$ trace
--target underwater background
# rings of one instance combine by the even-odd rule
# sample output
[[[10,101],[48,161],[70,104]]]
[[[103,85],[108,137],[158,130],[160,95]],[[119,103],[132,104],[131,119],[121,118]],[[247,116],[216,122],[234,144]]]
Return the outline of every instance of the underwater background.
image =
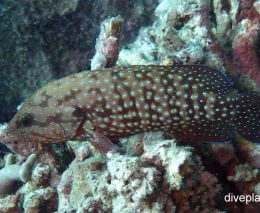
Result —
[[[81,71],[106,67],[136,65],[157,65],[194,64],[207,65],[223,72],[239,91],[248,92],[259,92],[260,82],[260,0],[102,0],[25,0],[21,1],[3,0],[0,3],[0,113],[1,133],[6,127],[6,123],[10,121],[20,104],[51,80],[58,79]],[[4,145],[0,144],[0,212],[221,212],[260,212],[260,146],[239,137],[236,147],[229,143],[203,143],[179,145],[177,139],[169,139],[160,133],[146,133],[124,138],[116,141],[125,154],[112,153],[109,157],[100,154],[87,142],[69,142],[61,144],[49,144],[36,150],[33,144],[8,144],[9,149]],[[239,195],[251,195],[239,201],[235,201]]]

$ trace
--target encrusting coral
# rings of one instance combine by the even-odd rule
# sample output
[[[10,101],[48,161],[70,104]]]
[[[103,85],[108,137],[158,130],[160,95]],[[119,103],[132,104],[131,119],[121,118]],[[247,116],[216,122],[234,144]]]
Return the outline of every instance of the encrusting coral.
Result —
[[[260,13],[254,5],[258,6],[257,5],[257,1],[251,0],[242,0],[239,5],[239,9],[237,15],[237,27],[235,35],[232,43],[232,47],[234,56],[234,62],[236,67],[238,67],[242,76],[246,76],[254,80],[258,87],[260,87],[260,66],[259,59],[260,57],[259,52],[260,40],[259,42],[260,20]]]
[[[99,37],[97,38],[96,45],[95,50],[96,48],[96,52],[91,62],[91,70],[98,69],[106,67],[110,67],[114,66],[117,60],[118,55],[121,36],[122,31],[123,19],[119,16],[115,17],[112,17],[107,19],[101,23],[101,28]]]
[[[189,190],[196,186],[202,191],[198,191],[197,201],[202,204],[205,197],[200,198],[200,193],[206,193],[207,191],[211,193],[210,199],[211,205],[207,204],[213,211],[216,207],[216,199],[221,190],[214,175],[208,173],[208,180],[204,182],[202,180],[206,174],[202,165],[198,157],[192,156],[192,149],[187,147],[182,147],[176,146],[175,140],[164,140],[162,134],[154,133],[145,133],[147,134],[121,139],[122,150],[128,151],[128,154],[108,153],[106,161],[92,151],[86,158],[82,159],[77,158],[72,162],[67,170],[63,173],[61,181],[58,187],[59,201],[59,212],[77,211],[82,212],[102,211],[109,212],[163,212],[161,211],[169,212],[174,209],[181,208],[182,202],[186,202],[187,206],[189,201],[184,198],[181,200],[176,196],[179,190],[183,190],[183,193],[189,193],[184,191]],[[128,150],[135,150],[135,143],[139,139],[143,145],[143,151],[138,154]],[[70,143],[74,150],[80,150],[76,142]],[[174,199],[177,199],[177,207]],[[215,180],[208,181],[212,178]],[[200,182],[196,181],[201,178]],[[84,188],[86,190],[79,190]]]
[[[214,0],[212,4],[208,1],[199,1],[189,0],[181,2],[177,0],[172,1],[162,0],[159,4],[155,11],[156,19],[152,26],[145,27],[140,30],[139,34],[134,42],[129,44],[119,52],[118,65],[151,64],[163,64],[169,59],[174,62],[187,64],[202,63],[229,72],[234,78],[238,79],[240,86],[253,90],[258,90],[260,82],[260,78],[259,55],[257,49],[259,45],[258,36],[260,15],[257,9],[257,4],[254,0],[246,1],[248,0],[238,1],[228,0],[226,1]],[[231,53],[233,57],[230,57]]]

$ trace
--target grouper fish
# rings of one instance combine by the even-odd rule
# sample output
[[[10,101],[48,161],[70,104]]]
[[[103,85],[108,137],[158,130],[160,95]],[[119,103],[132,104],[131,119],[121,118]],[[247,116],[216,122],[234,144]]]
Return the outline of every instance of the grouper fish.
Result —
[[[260,142],[260,124],[259,120],[260,98],[259,92],[241,93],[236,90],[233,85],[223,73],[212,68],[200,65],[182,65],[164,66],[151,65],[145,66],[116,67],[89,71],[84,71],[49,83],[22,103],[17,113],[10,122],[1,139],[20,143],[57,143],[76,140],[90,140],[95,134],[102,141],[110,141],[103,138],[114,139],[146,131],[161,131],[173,134],[178,139],[194,142],[198,141],[215,142],[229,142],[236,133],[252,142]]]

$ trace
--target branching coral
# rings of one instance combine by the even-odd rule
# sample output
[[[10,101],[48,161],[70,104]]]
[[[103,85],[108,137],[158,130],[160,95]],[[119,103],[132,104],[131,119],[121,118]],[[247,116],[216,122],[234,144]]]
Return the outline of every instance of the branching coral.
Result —
[[[57,208],[57,198],[54,187],[59,178],[60,177],[54,175],[55,168],[51,168],[49,165],[45,164],[39,163],[34,166],[36,159],[36,155],[34,154],[30,155],[24,163],[20,165],[18,164],[12,164],[14,163],[13,159],[14,157],[11,153],[6,159],[6,165],[0,172],[0,197],[1,195],[0,204],[0,212],[37,212],[41,209],[47,212],[54,212]],[[15,188],[16,182],[25,182],[19,189]],[[10,195],[11,191],[14,194]]]
[[[0,197],[4,197],[12,191],[15,184],[15,182],[21,181],[23,182],[27,182],[30,180],[33,167],[36,161],[36,155],[32,153],[22,165],[14,164],[13,158],[15,157],[11,154],[9,154],[6,160],[6,164],[4,168],[0,170]]]

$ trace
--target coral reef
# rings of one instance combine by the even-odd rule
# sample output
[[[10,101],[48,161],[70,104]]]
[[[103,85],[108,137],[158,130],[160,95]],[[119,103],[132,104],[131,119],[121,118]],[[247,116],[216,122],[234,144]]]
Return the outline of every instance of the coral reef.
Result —
[[[0,200],[4,204],[0,205],[1,210],[7,209],[11,211],[12,209],[17,208],[18,202],[23,199],[23,210],[32,211],[41,208],[43,203],[48,203],[49,207],[48,211],[52,211],[58,208],[58,212],[85,211],[89,212],[94,211],[117,212],[121,211],[126,212],[138,211],[147,212],[170,212],[174,209],[177,211],[192,211],[199,212],[203,210],[210,212],[228,209],[228,206],[223,204],[220,209],[219,203],[223,203],[224,190],[218,177],[212,172],[206,170],[200,157],[189,147],[176,146],[175,140],[164,140],[162,134],[156,133],[147,133],[143,135],[137,135],[120,140],[121,147],[127,154],[108,153],[106,160],[92,148],[88,142],[69,142],[68,145],[75,153],[76,157],[66,170],[64,171],[57,187],[58,194],[55,193],[56,185],[50,185],[50,178],[51,166],[38,163],[32,172],[31,181],[28,182],[19,190],[20,196],[14,195],[10,195]],[[257,191],[258,175],[258,171],[247,165],[239,164],[233,176],[228,176],[228,180],[243,185],[241,193],[250,192],[253,190]],[[4,201],[12,199],[12,203],[5,203]],[[142,144],[142,148],[136,144]]]
[[[126,48],[121,50],[119,54],[118,64],[122,65],[133,64],[147,64],[190,63],[188,64],[197,63],[204,64],[229,72],[238,82],[239,87],[251,90],[259,90],[260,77],[259,79],[260,67],[258,48],[259,44],[259,25],[260,16],[257,10],[258,3],[252,0],[248,1],[225,1],[215,0],[211,3],[208,1],[197,1],[189,0],[181,2],[177,0],[172,1],[162,0],[155,10],[156,19],[152,26],[146,27],[141,29],[136,39],[133,43],[128,44]],[[250,12],[246,11],[250,7]]]
[[[105,161],[94,153],[82,161],[77,158],[72,162],[67,170],[63,173],[61,181],[58,187],[59,203],[59,212],[77,211],[82,212],[86,211],[111,212],[170,212],[175,209],[183,210],[183,202],[185,202],[186,208],[190,208],[189,198],[185,198],[185,194],[189,194],[194,197],[193,201],[193,205],[197,205],[198,210],[209,206],[208,211],[217,209],[216,206],[217,197],[221,190],[216,177],[212,174],[207,173],[200,161],[198,156],[192,156],[191,148],[185,147],[177,147],[174,140],[164,140],[162,134],[154,133],[147,133],[144,135],[134,136],[122,139],[121,142],[123,150],[134,150],[136,140],[141,140],[143,145],[143,152],[138,155],[129,151],[128,154],[111,154]],[[201,195],[207,192],[212,194],[204,202],[205,197]],[[196,196],[191,194],[192,190],[196,185],[197,189]],[[184,198],[180,199],[178,193],[182,193]],[[75,143],[70,144],[75,148]],[[73,148],[76,151],[81,149]],[[210,204],[205,203],[210,200]]]
[[[213,57],[207,55],[212,42],[211,33],[207,23],[205,23],[205,16],[207,16],[207,10],[209,7],[209,2],[188,0],[181,3],[178,0],[174,1],[167,1],[165,0],[160,2],[155,11],[156,19],[152,26],[144,28],[141,30],[135,42],[131,44],[125,49],[121,50],[119,56],[118,64],[161,64],[168,58],[175,62],[190,63],[200,63]],[[212,63],[209,65],[222,68],[223,62],[215,56],[214,64]]]
[[[6,166],[0,170],[0,212],[37,212],[41,209],[47,212],[53,212],[57,207],[57,196],[55,188],[59,179],[59,176],[54,177],[53,172],[54,174],[55,169],[46,164],[36,163],[36,155],[32,154],[28,157],[24,163],[20,164],[14,164],[13,159],[14,158],[13,154],[9,154],[6,159]]]
[[[245,75],[255,80],[258,87],[260,87],[260,60],[259,62],[260,55],[258,51],[260,43],[259,40],[260,32],[259,34],[260,28],[260,14],[253,5],[254,1],[252,0],[246,1],[241,1],[239,6],[239,10],[237,14],[237,27],[232,46],[234,57],[234,61],[236,65],[239,69],[241,74]]]
[[[52,174],[55,169],[53,165],[41,163],[36,164],[31,173],[30,178],[15,194],[0,199],[0,212],[24,211],[33,212],[39,209],[49,212],[57,211],[62,212],[97,212],[134,212],[170,212],[175,211],[212,212],[238,209],[240,204],[233,203],[224,203],[223,197],[229,192],[237,191],[241,194],[259,193],[259,170],[244,162],[238,158],[233,146],[222,144],[194,145],[194,148],[177,145],[175,140],[165,140],[162,133],[147,133],[120,139],[118,144],[125,154],[110,152],[105,156],[96,152],[89,142],[68,142],[67,146],[75,155],[75,159],[71,162],[66,170],[61,173],[61,179],[57,173]],[[245,211],[249,210],[256,211],[258,203],[251,203],[242,207]],[[21,207],[18,203],[22,203]]]
[[[49,80],[89,67],[92,58],[92,68],[96,68],[114,65],[119,51],[117,65],[193,63],[204,64],[221,70],[231,75],[240,89],[259,91],[260,74],[259,48],[260,2],[252,0],[223,0],[202,1],[188,0],[184,1],[174,0],[157,0],[124,1],[120,0],[92,1],[73,0],[55,1],[49,0],[39,1],[33,0],[20,2],[4,0],[0,9],[1,20],[0,27],[5,33],[0,35],[0,54],[1,58],[0,121],[7,121],[15,111],[18,104],[33,91]],[[259,212],[259,202],[225,202],[224,196],[230,193],[237,195],[251,195],[260,196],[260,145],[256,145],[238,136],[236,140],[236,147],[231,144],[208,144],[202,143],[186,144],[162,133],[147,133],[120,139],[116,143],[123,152],[109,152],[104,156],[99,154],[88,141],[82,142],[67,142],[66,146],[51,146],[17,143],[7,144],[10,149],[18,153],[14,157],[4,146],[0,146],[0,212],[119,212]],[[121,51],[119,47],[119,34],[113,35],[113,25],[106,24],[114,20],[108,16],[117,17],[119,14],[124,21],[122,26]],[[100,22],[104,24],[97,42],[96,48],[94,44],[100,28]],[[5,136],[1,134],[6,125],[0,125],[0,139]],[[115,25],[121,30],[121,18]],[[107,61],[110,52],[113,56]],[[93,59],[95,48],[96,54]]]

